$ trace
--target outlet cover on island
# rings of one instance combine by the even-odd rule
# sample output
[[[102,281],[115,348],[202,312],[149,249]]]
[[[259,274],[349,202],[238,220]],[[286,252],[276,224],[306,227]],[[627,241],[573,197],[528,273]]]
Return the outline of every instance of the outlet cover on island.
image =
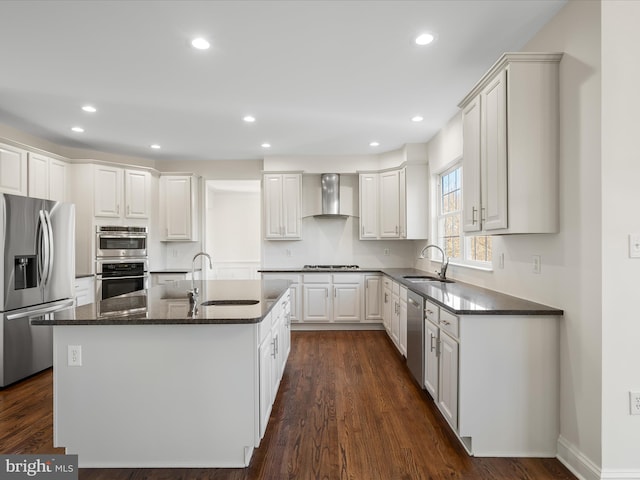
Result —
[[[82,366],[82,351],[80,345],[68,345],[68,366]]]
[[[640,392],[629,392],[630,394],[630,414],[633,415],[640,415]]]

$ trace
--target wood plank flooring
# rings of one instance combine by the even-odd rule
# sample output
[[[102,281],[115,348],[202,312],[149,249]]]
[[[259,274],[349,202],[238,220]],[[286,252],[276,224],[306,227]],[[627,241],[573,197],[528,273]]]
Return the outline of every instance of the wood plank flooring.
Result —
[[[468,456],[452,433],[429,396],[414,383],[406,366],[383,331],[342,331],[338,332],[293,332],[291,353],[265,436],[247,469],[80,469],[80,480],[252,480],[256,479],[345,480],[438,480],[442,479],[487,480],[575,480],[574,476],[555,459],[474,458]],[[50,370],[0,391],[0,453],[64,453],[52,447],[52,375]]]

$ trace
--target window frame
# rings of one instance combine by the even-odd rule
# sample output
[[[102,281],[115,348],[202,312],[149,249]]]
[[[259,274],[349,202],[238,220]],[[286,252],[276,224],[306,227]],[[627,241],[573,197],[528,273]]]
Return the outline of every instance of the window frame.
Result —
[[[443,218],[452,215],[452,213],[443,214],[443,193],[442,189],[443,177],[460,168],[459,180],[460,198],[459,211],[458,209],[459,221],[460,249],[461,257],[450,257],[450,264],[463,267],[489,271],[493,271],[493,259],[486,261],[473,260],[468,258],[468,254],[471,249],[472,238],[482,237],[483,236],[491,238],[491,235],[465,235],[463,231],[462,222],[462,209],[464,192],[463,187],[463,182],[464,172],[462,159],[459,159],[434,175],[435,185],[434,219],[433,224],[435,232],[433,243],[445,250],[442,240],[445,237],[441,235],[441,224],[444,225]],[[427,258],[431,261],[438,262],[444,261],[440,257],[440,252],[430,252]]]

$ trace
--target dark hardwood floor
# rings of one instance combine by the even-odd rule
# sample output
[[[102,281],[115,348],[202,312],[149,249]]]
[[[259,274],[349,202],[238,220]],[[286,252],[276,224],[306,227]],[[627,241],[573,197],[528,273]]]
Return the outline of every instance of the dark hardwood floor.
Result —
[[[247,469],[81,469],[79,475],[81,480],[165,480],[342,479],[356,480],[439,479],[491,480],[576,479],[573,475],[555,459],[474,458],[468,456],[443,419],[430,397],[413,382],[405,365],[384,332],[293,332],[291,353],[265,436]],[[52,447],[52,372],[48,370],[25,381],[0,391],[0,453],[64,453]]]

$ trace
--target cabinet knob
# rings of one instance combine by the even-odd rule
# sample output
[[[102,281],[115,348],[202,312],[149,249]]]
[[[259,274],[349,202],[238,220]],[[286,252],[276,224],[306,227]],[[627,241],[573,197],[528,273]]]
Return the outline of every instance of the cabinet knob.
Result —
[[[449,321],[445,320],[440,320],[440,324],[441,323],[444,325],[449,326],[451,323]]]

